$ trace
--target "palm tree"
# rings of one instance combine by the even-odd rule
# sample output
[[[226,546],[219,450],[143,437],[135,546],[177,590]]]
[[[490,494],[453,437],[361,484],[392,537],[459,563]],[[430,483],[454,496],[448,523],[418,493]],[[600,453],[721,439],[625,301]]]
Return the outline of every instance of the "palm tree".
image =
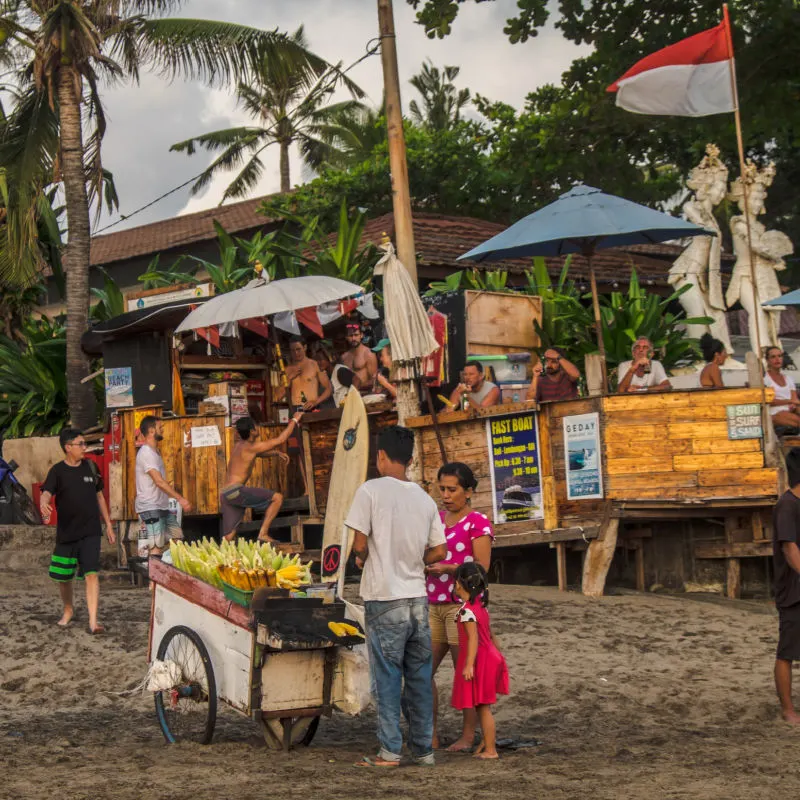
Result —
[[[327,148],[322,166],[327,166],[344,169],[352,167],[369,160],[380,146],[386,143],[387,139],[385,108],[375,109],[363,104],[329,115],[328,119],[318,126],[317,137]]]
[[[356,99],[325,105],[335,91],[337,83],[342,82],[354,98],[364,97],[363,91],[342,73],[339,65],[333,66],[319,57],[312,56],[302,63],[279,58],[261,60],[252,83],[240,82],[237,88],[238,103],[260,124],[220,130],[194,137],[171,146],[171,150],[193,155],[199,146],[210,152],[222,151],[191,188],[194,194],[203,189],[218,171],[236,169],[240,170],[223,195],[223,200],[244,197],[257,183],[263,172],[264,166],[261,155],[271,144],[279,145],[281,193],[291,190],[289,153],[292,143],[298,142],[305,162],[314,169],[332,158],[331,143],[320,138],[322,128],[332,120],[362,107]],[[309,47],[301,25],[288,39],[306,53]]]
[[[434,130],[445,130],[461,120],[461,111],[468,103],[470,99],[469,89],[458,90],[453,83],[461,70],[457,66],[444,66],[442,72],[428,60],[422,66],[421,71],[410,79],[410,83],[421,95],[422,107],[414,100],[410,101],[409,108],[412,118],[419,124]]]
[[[285,35],[223,22],[161,17],[179,7],[182,0],[0,0],[0,42],[16,67],[20,98],[6,125],[0,145],[0,165],[17,191],[10,198],[9,217],[16,220],[8,235],[18,237],[11,250],[28,251],[34,246],[35,216],[33,210],[46,184],[60,184],[64,195],[69,239],[62,255],[67,287],[67,384],[72,422],[82,428],[95,422],[92,386],[80,380],[91,371],[79,344],[87,325],[89,305],[90,206],[102,196],[104,174],[101,161],[101,145],[107,124],[98,87],[122,79],[138,80],[141,69],[149,68],[166,77],[199,78],[216,87],[243,79],[252,65],[279,59],[282,63],[305,62],[308,54]],[[31,280],[30,259],[0,265],[0,280]]]

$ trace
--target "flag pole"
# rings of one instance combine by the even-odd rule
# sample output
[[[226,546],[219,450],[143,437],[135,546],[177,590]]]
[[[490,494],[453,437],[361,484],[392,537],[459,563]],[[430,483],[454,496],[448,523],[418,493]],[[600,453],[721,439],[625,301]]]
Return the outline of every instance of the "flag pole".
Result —
[[[746,164],[744,151],[732,33],[728,8],[728,3],[723,3],[723,18],[729,58],[732,94],[734,105],[734,113],[745,213],[745,219],[750,267],[750,277],[753,289],[754,319],[757,350],[756,356],[760,369],[762,403],[762,425],[765,447],[765,466],[779,466],[782,461],[777,454],[777,443],[769,412],[766,394],[766,387],[763,377],[763,353],[760,326],[761,307],[755,269],[749,204],[748,200],[749,190],[746,178]],[[783,483],[782,476],[783,472],[779,470],[779,488]]]
[[[734,108],[735,125],[740,165],[740,172],[745,211],[744,215],[745,219],[750,267],[750,277],[753,288],[753,293],[755,309],[754,318],[756,341],[758,352],[756,353],[760,364],[763,357],[760,323],[761,308],[756,278],[748,197],[749,191],[746,179],[746,163],[743,142],[743,138],[738,95],[735,61],[728,4],[723,3],[723,20],[729,58],[731,85]]]

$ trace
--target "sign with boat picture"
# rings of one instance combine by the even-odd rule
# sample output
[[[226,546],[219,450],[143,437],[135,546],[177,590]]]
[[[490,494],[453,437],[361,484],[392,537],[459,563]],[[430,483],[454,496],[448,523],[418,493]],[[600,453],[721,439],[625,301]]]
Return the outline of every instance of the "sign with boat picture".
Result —
[[[567,496],[569,500],[603,498],[602,476],[600,465],[599,419],[598,413],[580,415],[568,416],[563,418],[564,448],[567,459],[566,479],[567,487]]]
[[[534,412],[488,419],[486,425],[490,463],[490,471],[492,486],[494,525],[512,522],[539,519],[543,518],[543,512],[537,425],[537,416]]]

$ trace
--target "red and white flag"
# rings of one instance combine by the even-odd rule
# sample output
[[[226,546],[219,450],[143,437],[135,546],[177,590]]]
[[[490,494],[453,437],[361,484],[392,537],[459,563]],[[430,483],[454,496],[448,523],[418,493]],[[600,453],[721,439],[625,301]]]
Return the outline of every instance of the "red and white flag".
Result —
[[[731,75],[732,52],[726,19],[717,26],[699,33],[650,55],[638,62],[606,90],[616,93],[616,105],[633,113],[695,117],[734,112],[735,106]]]

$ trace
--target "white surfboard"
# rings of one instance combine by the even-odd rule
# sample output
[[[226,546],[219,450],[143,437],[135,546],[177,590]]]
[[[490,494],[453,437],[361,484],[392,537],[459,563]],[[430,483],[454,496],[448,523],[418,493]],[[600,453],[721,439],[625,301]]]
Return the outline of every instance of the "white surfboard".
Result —
[[[350,387],[342,407],[342,415],[333,460],[325,516],[321,563],[322,581],[329,582],[337,580],[340,570],[346,565],[352,546],[352,532],[347,531],[346,539],[343,532],[345,520],[357,488],[366,481],[369,455],[369,429],[365,405],[357,388]]]

